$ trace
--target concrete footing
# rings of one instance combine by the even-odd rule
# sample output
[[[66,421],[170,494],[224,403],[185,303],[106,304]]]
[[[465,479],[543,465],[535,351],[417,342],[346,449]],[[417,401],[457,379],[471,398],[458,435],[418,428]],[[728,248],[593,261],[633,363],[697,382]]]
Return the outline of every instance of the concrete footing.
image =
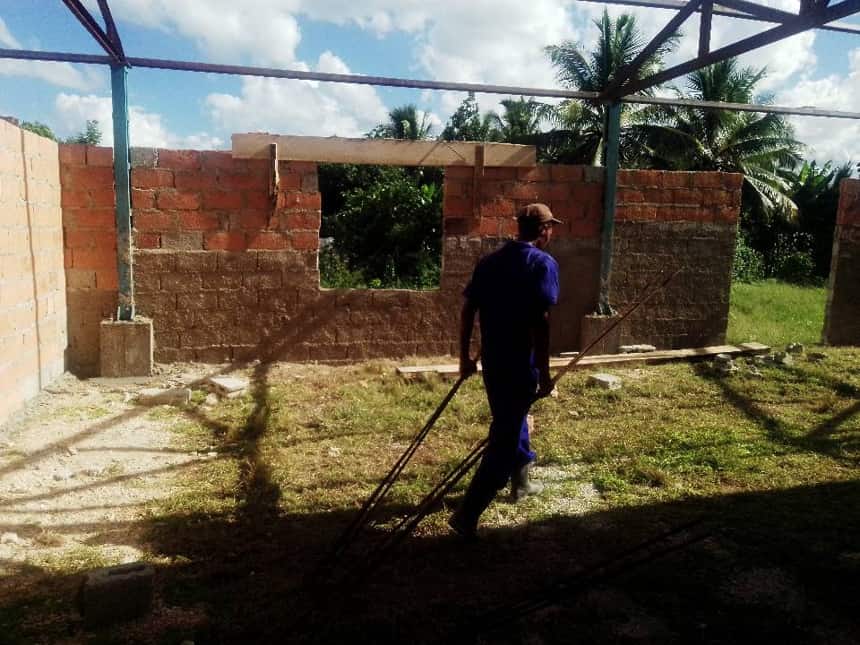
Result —
[[[131,321],[106,320],[101,322],[100,331],[100,376],[107,377],[149,376],[152,372],[154,343],[153,334],[153,324],[151,319],[137,317]]]
[[[583,349],[607,329],[607,327],[617,320],[619,316],[605,316],[593,314],[582,317],[580,349]],[[619,353],[621,333],[621,325],[618,325],[602,340],[589,352],[589,355],[596,355],[615,354]]]

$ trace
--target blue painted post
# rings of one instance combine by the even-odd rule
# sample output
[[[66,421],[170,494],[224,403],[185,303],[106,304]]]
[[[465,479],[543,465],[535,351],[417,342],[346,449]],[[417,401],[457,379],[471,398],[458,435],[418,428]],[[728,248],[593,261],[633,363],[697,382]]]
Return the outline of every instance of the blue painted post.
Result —
[[[127,92],[127,67],[120,65],[111,65],[114,148],[114,169],[116,202],[117,254],[118,280],[119,286],[117,320],[129,321],[133,319],[135,314],[133,284],[131,237],[129,130]]]
[[[614,226],[616,207],[617,179],[619,160],[620,126],[621,118],[621,103],[613,102],[607,108],[605,151],[604,156],[605,173],[604,178],[604,216],[602,226],[600,284],[598,307],[598,315],[613,315],[609,297],[612,262]]]

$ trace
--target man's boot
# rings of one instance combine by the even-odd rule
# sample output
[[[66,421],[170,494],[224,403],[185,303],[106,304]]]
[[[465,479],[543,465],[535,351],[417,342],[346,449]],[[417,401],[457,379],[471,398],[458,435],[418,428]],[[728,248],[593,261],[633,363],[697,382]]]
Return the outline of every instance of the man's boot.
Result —
[[[449,526],[459,535],[463,538],[471,541],[477,539],[477,529],[479,518],[495,497],[497,490],[488,482],[479,469],[470,484],[459,508],[450,517],[448,521]]]
[[[511,479],[511,497],[514,503],[530,495],[534,495],[538,494],[544,490],[544,485],[539,482],[529,480],[530,463],[527,463],[513,472]]]

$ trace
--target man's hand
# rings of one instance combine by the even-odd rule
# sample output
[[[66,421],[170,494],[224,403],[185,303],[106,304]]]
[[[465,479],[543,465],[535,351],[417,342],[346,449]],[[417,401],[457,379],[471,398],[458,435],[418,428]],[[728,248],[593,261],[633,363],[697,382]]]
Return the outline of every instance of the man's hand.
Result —
[[[467,356],[460,358],[459,370],[461,378],[465,379],[477,372],[477,361]]]

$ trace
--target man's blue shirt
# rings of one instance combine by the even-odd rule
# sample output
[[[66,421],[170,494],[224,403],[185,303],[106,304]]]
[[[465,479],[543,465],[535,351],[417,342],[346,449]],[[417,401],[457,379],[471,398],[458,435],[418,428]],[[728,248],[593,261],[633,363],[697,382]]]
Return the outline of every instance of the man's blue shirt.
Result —
[[[479,262],[463,294],[479,312],[482,345],[481,356],[484,369],[515,378],[532,374],[533,329],[535,324],[551,306],[557,303],[559,293],[558,264],[550,255],[527,242],[511,241]]]

